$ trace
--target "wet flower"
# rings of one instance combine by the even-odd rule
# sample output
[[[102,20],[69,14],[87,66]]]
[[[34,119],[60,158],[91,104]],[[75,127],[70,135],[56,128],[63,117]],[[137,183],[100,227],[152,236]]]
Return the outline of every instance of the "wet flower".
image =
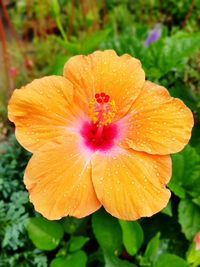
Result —
[[[9,119],[16,124],[16,138],[25,148],[34,153],[25,171],[24,182],[30,194],[30,200],[34,205],[36,210],[49,219],[57,219],[69,215],[80,218],[91,214],[102,206],[115,217],[128,220],[134,220],[143,216],[150,216],[164,208],[170,197],[170,191],[165,187],[171,176],[171,160],[169,154],[180,151],[188,142],[193,124],[193,117],[191,112],[181,100],[171,97],[165,88],[145,80],[145,75],[141,66],[140,61],[126,54],[120,57],[112,50],[107,50],[103,52],[97,51],[88,56],[81,55],[73,57],[64,65],[64,76],[50,76],[35,80],[21,89],[15,90],[9,104]]]
[[[149,33],[147,38],[144,42],[145,47],[146,46],[148,46],[153,42],[154,42],[160,38],[161,32],[161,27],[159,24],[155,26]]]
[[[200,250],[200,232],[199,232],[195,235],[194,240],[195,243],[196,247],[195,245],[196,250]]]

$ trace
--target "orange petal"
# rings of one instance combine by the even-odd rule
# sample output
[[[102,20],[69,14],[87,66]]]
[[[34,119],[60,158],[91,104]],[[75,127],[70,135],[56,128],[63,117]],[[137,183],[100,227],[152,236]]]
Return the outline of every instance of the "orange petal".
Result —
[[[19,142],[29,151],[33,152],[50,140],[58,136],[62,136],[66,134],[66,127],[70,125],[74,119],[73,112],[74,107],[72,106],[73,98],[73,86],[66,78],[59,76],[50,76],[39,79],[38,78],[21,89],[16,89],[11,97],[8,108],[8,115],[10,120],[16,124],[16,136]]]
[[[147,152],[151,154],[156,154],[165,155],[177,152],[183,149],[183,148],[188,142],[190,138],[193,125],[193,116],[191,112],[180,99],[170,97],[168,91],[163,87],[147,81],[141,93],[134,103],[130,111],[130,114],[124,119],[125,125],[124,130],[126,138],[124,143],[135,150]]]
[[[93,186],[91,178],[91,174],[90,157],[81,153],[76,134],[62,138],[58,138],[44,146],[34,154],[28,164],[26,171],[25,170],[24,182],[30,194],[30,200],[33,204],[36,210],[42,214],[45,217],[51,220],[59,219],[64,216],[70,215],[80,218],[89,215],[98,209],[101,205],[97,199]]]
[[[92,178],[96,193],[99,200],[107,211],[112,215],[123,220],[135,220],[141,217],[148,216],[148,217],[158,212],[166,206],[170,197],[170,191],[165,188],[166,183],[168,182],[171,176],[171,161],[170,156],[165,156],[151,155],[141,152],[133,151],[132,149],[126,150],[121,149],[111,154],[103,154],[97,153],[93,155],[92,162]]]
[[[116,117],[120,117],[126,113],[135,99],[139,94],[144,83],[145,77],[140,61],[126,54],[120,57],[112,50],[106,50],[104,51],[97,51],[87,56],[80,55],[72,57],[65,65],[64,70],[64,76],[73,83],[75,90],[75,95],[79,101],[87,114],[88,112],[88,102],[94,98],[95,93],[104,92],[109,95],[111,99],[115,101],[118,113]]]

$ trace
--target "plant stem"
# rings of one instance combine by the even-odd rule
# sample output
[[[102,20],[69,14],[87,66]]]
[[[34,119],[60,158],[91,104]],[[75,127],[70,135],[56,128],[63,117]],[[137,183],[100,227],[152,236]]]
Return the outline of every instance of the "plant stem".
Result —
[[[27,60],[27,57],[25,53],[22,48],[22,46],[19,39],[17,34],[13,26],[9,16],[8,12],[4,3],[3,0],[0,0],[0,4],[2,7],[2,9],[6,19],[7,24],[8,22],[8,26],[10,30],[10,31],[16,42],[22,55],[23,56],[25,61]]]
[[[7,86],[6,86],[8,89],[8,94],[7,96],[8,98],[11,92],[11,86],[12,86],[9,74],[9,64],[10,66],[9,60],[9,56],[7,51],[6,38],[5,34],[4,29],[3,23],[1,17],[0,20],[0,37],[2,45],[2,50],[4,62],[3,61],[5,69],[5,74]]]
[[[195,2],[195,0],[192,0],[190,5],[188,9],[188,11],[186,15],[182,24],[182,29],[185,28],[186,25],[191,15],[194,8]]]
[[[66,42],[68,41],[64,30],[59,17],[57,15],[56,20],[56,21],[58,28],[59,29],[61,34],[63,38]]]

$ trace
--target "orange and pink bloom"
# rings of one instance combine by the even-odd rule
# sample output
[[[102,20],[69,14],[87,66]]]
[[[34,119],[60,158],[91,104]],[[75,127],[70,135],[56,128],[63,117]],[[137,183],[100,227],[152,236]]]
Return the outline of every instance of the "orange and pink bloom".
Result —
[[[37,79],[20,89],[15,90],[10,100],[8,110],[9,118],[16,126],[16,138],[25,148],[33,153],[25,172],[24,181],[35,209],[48,219],[57,219],[68,215],[80,218],[88,215],[96,211],[102,206],[113,216],[126,220],[135,220],[144,216],[151,216],[165,207],[170,197],[170,192],[165,186],[170,181],[172,167],[169,154],[179,152],[189,141],[193,124],[193,117],[191,112],[181,100],[171,97],[165,88],[146,80],[140,61],[126,54],[119,56],[113,50],[97,51],[87,56],[80,55],[72,57],[65,65],[63,76],[50,76]]]

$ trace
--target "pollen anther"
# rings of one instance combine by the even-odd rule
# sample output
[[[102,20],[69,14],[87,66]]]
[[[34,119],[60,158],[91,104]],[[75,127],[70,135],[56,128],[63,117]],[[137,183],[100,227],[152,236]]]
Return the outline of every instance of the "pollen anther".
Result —
[[[103,125],[107,125],[111,123],[116,113],[116,106],[114,100],[110,100],[110,96],[105,94],[105,93],[100,92],[102,93],[99,93],[95,94],[95,98],[92,99],[89,103],[89,114],[90,118],[94,124],[96,124],[98,127]]]

